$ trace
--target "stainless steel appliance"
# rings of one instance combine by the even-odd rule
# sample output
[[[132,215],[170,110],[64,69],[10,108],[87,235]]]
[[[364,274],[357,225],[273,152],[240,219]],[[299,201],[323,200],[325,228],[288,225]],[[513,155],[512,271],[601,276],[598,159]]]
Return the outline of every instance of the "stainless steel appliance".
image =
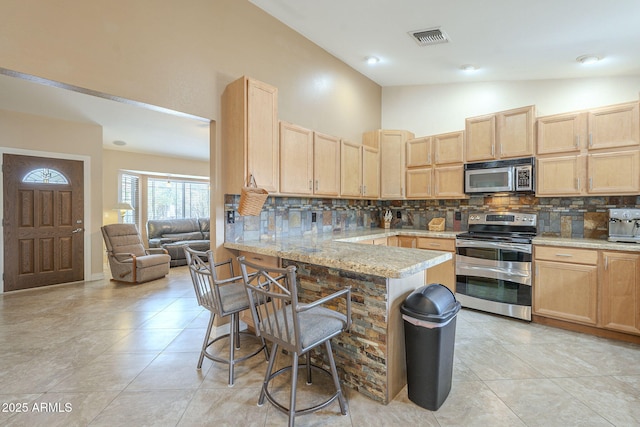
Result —
[[[530,321],[532,302],[532,239],[537,235],[537,215],[532,213],[507,212],[470,213],[468,232],[457,235],[456,240],[456,298],[462,306]]]
[[[609,209],[609,227],[608,240],[614,242],[623,242],[640,243],[640,209],[635,209],[617,208],[615,209]]]
[[[465,193],[470,194],[478,193],[483,194],[499,193],[504,192],[508,193],[519,192],[534,192],[535,172],[535,158],[527,158],[513,159],[487,162],[471,163],[465,164],[464,168],[465,180],[464,178]]]

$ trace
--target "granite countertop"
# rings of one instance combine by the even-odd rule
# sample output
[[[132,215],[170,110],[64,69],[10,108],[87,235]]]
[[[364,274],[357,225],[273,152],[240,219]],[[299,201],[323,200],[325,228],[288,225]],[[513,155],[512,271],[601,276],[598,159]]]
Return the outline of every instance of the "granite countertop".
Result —
[[[339,269],[388,278],[401,278],[410,276],[451,259],[453,255],[449,252],[365,244],[356,242],[387,236],[406,235],[427,237],[454,238],[456,232],[432,232],[424,230],[411,230],[399,229],[389,230],[380,228],[368,230],[338,233],[298,236],[287,238],[237,242],[225,242],[224,248],[250,252]]]
[[[549,237],[537,236],[533,241],[533,245],[546,246],[557,246],[579,248],[599,250],[611,250],[635,252],[640,252],[640,244],[632,243],[614,242],[610,242],[606,240],[582,238],[571,238]]]
[[[404,229],[375,229],[336,233],[314,234],[276,239],[267,239],[238,242],[225,242],[224,248],[239,250],[350,271],[390,278],[401,278],[409,276],[444,262],[452,258],[452,254],[448,252],[357,243],[365,240],[402,235],[409,236],[454,239],[459,232],[448,231],[436,232],[424,230]],[[539,236],[533,239],[533,245],[572,247],[599,250],[612,250],[640,252],[640,244],[613,242],[596,239],[548,237]]]

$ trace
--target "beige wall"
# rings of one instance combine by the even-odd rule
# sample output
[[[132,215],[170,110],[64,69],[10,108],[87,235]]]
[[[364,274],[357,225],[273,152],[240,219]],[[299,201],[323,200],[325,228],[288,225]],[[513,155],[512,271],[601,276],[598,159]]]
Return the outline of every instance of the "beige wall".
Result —
[[[638,100],[640,89],[640,76],[628,77],[581,79],[469,83],[461,84],[388,87],[383,89],[383,128],[394,129],[406,129],[414,132],[416,136],[425,136],[465,129],[465,117],[472,117],[529,105],[535,105],[538,116],[555,114]]]
[[[102,128],[96,125],[76,123],[8,111],[0,110],[0,118],[1,152],[42,156],[71,158],[85,161],[85,174],[88,169],[89,173],[85,178],[85,185],[89,187],[85,191],[85,242],[90,250],[90,260],[89,265],[85,265],[90,270],[84,274],[86,278],[98,278],[102,272],[102,236],[100,231],[102,208],[102,192],[103,188],[102,173]]]
[[[222,195],[218,193],[220,162],[219,128],[215,122],[219,120],[220,97],[227,84],[245,74],[279,88],[279,118],[325,133],[359,141],[363,131],[380,128],[381,88],[377,85],[245,0],[190,0],[183,2],[172,0],[2,0],[0,19],[0,67],[120,97],[212,119],[210,178],[212,183],[212,225],[217,247],[222,244],[224,235]],[[114,171],[126,167],[126,157],[118,157],[106,152],[107,170],[98,174],[99,186],[105,179],[103,201],[106,207],[92,205],[93,216],[102,220],[110,203],[118,191],[112,187]],[[156,170],[167,165],[164,159],[149,159],[148,167]],[[96,251],[91,262],[96,265],[103,263],[100,251]],[[47,146],[50,152],[64,152],[65,148],[52,144]],[[102,245],[98,239],[92,246]],[[82,152],[74,147],[71,152]]]

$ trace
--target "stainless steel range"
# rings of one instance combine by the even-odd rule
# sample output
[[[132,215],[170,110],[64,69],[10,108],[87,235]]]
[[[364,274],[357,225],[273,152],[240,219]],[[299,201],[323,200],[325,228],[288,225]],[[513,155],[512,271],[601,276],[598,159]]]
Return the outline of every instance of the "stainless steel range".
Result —
[[[530,321],[531,317],[532,295],[532,239],[537,235],[537,215],[532,213],[509,212],[470,213],[468,232],[459,234],[456,239],[456,298],[462,306]]]

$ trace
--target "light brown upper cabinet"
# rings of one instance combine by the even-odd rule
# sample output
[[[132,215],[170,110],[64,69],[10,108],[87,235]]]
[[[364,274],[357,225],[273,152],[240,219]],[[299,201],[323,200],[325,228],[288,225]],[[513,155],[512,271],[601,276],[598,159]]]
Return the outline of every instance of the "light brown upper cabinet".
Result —
[[[406,142],[407,158],[406,181],[406,198],[411,199],[440,198],[465,198],[463,182],[464,176],[463,166],[464,158],[464,131],[455,132],[411,139]]]
[[[610,195],[640,194],[640,123],[639,102],[634,102],[605,107],[592,110],[542,117],[538,119],[537,128],[538,143],[537,148],[537,184],[536,195],[544,197],[551,196],[569,196],[595,194]]]
[[[363,133],[363,145],[379,149],[380,169],[380,198],[385,199],[403,199],[406,193],[405,172],[406,163],[405,154],[405,147],[406,141],[414,137],[413,133],[403,130],[377,130]]]
[[[340,140],[339,138],[314,132],[313,146],[314,184],[314,188],[313,192],[315,195],[328,196],[338,196],[340,191]]]
[[[375,199],[379,198],[379,153],[377,149],[343,140],[341,141],[340,166],[340,195],[343,197],[349,197],[368,198]]]
[[[281,120],[280,125],[280,192],[283,194],[313,194],[313,131]]]
[[[534,156],[534,148],[535,106],[528,106],[492,114],[469,118],[465,120],[466,140],[466,162]]]
[[[228,85],[221,96],[221,124],[222,154],[224,161],[222,162],[223,192],[230,194],[239,194],[243,185],[247,185],[252,175],[258,186],[270,192],[279,193],[279,150],[277,100],[277,88],[251,78],[244,76]]]

